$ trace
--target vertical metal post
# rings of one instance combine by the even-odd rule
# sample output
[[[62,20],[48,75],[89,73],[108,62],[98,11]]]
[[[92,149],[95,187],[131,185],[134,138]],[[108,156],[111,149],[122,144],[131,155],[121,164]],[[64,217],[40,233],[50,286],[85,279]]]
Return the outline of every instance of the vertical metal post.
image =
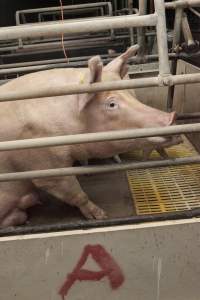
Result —
[[[138,39],[137,43],[138,43],[140,47],[138,51],[138,56],[142,58],[144,56],[146,47],[145,46],[145,28],[138,28],[137,31]],[[147,13],[147,0],[139,0],[139,15],[146,15]]]
[[[183,14],[182,23],[182,29],[185,41],[188,48],[193,48],[196,44],[193,38],[191,30],[189,24],[188,20],[187,15],[186,13]]]
[[[181,7],[177,7],[175,12],[174,29],[174,33],[172,45],[172,50],[176,52],[178,51],[180,40],[181,35],[181,31],[183,12],[183,8]],[[167,102],[167,110],[170,111],[172,110],[173,106],[174,92],[175,88],[174,86],[170,86],[168,89]],[[177,66],[177,59],[174,59],[171,64],[171,74],[174,75],[176,74]]]
[[[171,74],[170,73],[169,61],[168,56],[168,50],[167,37],[166,24],[165,7],[164,0],[154,0],[155,7],[155,11],[157,15],[157,27],[156,25],[157,33],[158,55],[159,55],[159,72],[160,76],[163,76]]]
[[[134,29],[132,28],[129,29],[130,37],[130,45],[134,45],[135,44],[134,35]],[[128,4],[129,14],[133,14],[133,0],[128,0]]]

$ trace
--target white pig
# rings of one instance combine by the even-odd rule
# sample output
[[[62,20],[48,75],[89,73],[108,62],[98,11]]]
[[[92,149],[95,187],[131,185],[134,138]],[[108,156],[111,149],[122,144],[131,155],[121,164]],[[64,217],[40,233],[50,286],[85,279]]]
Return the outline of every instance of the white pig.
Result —
[[[118,90],[86,94],[81,94],[8,102],[0,103],[0,137],[1,141],[85,133],[125,129],[160,127],[171,125],[174,121],[175,113],[167,113],[147,106],[141,103],[128,90]],[[92,202],[80,186],[76,176],[67,176],[63,177],[35,179],[15,182],[0,182],[0,226],[7,226],[24,224],[27,219],[26,209],[39,202],[37,191],[38,187],[72,206],[77,206],[85,217],[89,219],[102,219],[106,217],[106,213]],[[36,149],[29,149],[0,152],[0,164],[1,172],[10,172],[68,167],[72,165],[75,160],[87,160],[91,158],[107,158],[133,149],[135,145],[148,145],[148,142],[157,144],[162,142],[166,139],[157,137],[131,140],[93,143]],[[121,80],[127,73],[127,60],[136,53],[138,46],[132,46],[123,54],[104,67],[99,56],[92,57],[88,63],[88,68],[72,68],[48,70],[25,75],[11,81],[0,87],[0,92],[33,91],[44,86],[52,90],[56,87],[66,85]]]

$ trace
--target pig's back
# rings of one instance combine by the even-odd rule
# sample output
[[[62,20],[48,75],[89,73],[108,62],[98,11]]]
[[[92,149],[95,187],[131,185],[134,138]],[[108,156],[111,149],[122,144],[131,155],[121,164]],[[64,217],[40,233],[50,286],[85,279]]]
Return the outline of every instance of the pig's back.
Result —
[[[28,90],[29,91],[42,88],[51,88],[61,86],[63,86],[63,84],[80,83],[84,82],[86,78],[88,70],[85,68],[64,68],[66,69],[60,68],[62,69],[54,69],[36,72],[34,73],[27,74],[12,80],[5,84],[1,86],[0,87],[0,93],[2,92],[17,91],[24,91]]]
[[[0,102],[0,140],[8,140],[28,138],[43,136],[49,136],[73,133],[77,131],[77,126],[75,116],[77,108],[76,103],[76,95],[68,95],[66,96],[52,97],[36,99],[22,100],[7,102]],[[52,89],[61,85],[82,82],[87,75],[87,69],[81,68],[83,69],[55,69],[37,72],[25,75],[10,81],[0,87],[0,93],[19,91],[32,91],[40,89],[40,87]]]

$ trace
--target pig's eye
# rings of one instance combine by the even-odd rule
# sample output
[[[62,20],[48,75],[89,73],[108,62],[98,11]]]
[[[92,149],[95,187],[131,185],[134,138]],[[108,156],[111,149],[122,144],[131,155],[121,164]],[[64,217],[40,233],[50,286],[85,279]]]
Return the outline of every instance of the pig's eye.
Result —
[[[118,108],[119,106],[119,105],[116,101],[112,100],[108,101],[106,104],[106,108],[110,110],[113,110]]]

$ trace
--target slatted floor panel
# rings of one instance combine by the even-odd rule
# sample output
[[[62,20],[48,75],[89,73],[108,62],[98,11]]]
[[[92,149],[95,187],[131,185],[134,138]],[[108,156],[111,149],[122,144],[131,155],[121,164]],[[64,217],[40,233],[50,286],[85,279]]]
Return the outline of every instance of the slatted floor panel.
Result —
[[[127,171],[127,177],[130,189],[135,206],[137,215],[151,214],[176,211],[187,210],[200,207],[200,164],[190,164],[182,166],[176,166],[135,170],[131,170]],[[184,137],[184,143],[170,148],[167,151],[170,158],[192,156],[197,154],[196,150],[191,145]],[[134,152],[125,155],[127,159],[141,159],[141,153]],[[155,150],[152,154],[150,159],[155,159],[160,157],[158,153]]]

